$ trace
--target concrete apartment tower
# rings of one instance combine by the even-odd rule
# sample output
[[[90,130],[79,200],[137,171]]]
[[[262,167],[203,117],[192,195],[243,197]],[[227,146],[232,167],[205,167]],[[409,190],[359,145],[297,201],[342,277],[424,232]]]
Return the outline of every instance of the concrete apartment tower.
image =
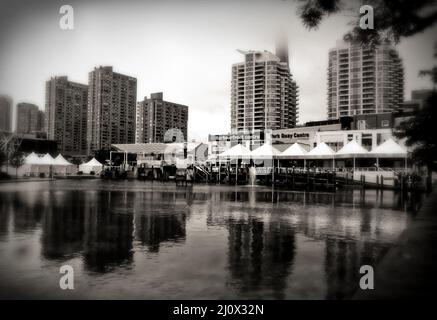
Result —
[[[135,143],[136,109],[137,80],[133,77],[113,72],[112,66],[101,66],[95,68],[89,75],[88,114],[88,123],[87,134],[88,154],[100,150],[110,150],[112,144],[118,144]]]
[[[178,131],[181,137],[177,137],[178,142],[183,141],[187,141],[188,115],[188,106],[170,102],[163,100],[163,92],[151,94],[150,99],[146,98],[137,104],[136,141],[138,143],[159,143],[170,142],[174,135],[178,136]]]
[[[12,120],[12,100],[9,96],[5,96],[4,95],[0,96],[0,132],[11,132],[12,130],[11,126]]]
[[[298,87],[292,77],[288,64],[288,47],[286,41],[276,43],[276,55],[267,51],[239,51],[245,56],[245,61],[232,65],[231,106],[231,129],[233,132],[242,131],[264,130],[269,129],[273,130],[277,129],[292,128],[296,125],[298,117]]]
[[[336,47],[329,51],[328,80],[328,119],[336,119],[343,116],[352,116],[358,114],[365,114],[391,112],[396,110],[398,106],[402,104],[404,96],[404,78],[402,62],[396,50],[387,42],[373,49],[356,44],[347,43],[343,41],[338,41]]]
[[[86,85],[69,81],[65,75],[61,77],[52,77],[46,84],[45,119],[47,134],[47,138],[58,142],[58,149],[63,155],[82,156],[86,155],[87,108],[88,94],[88,86]]]
[[[44,131],[44,112],[40,110],[35,104],[25,103],[17,103],[16,130],[17,133],[29,134],[33,134]]]

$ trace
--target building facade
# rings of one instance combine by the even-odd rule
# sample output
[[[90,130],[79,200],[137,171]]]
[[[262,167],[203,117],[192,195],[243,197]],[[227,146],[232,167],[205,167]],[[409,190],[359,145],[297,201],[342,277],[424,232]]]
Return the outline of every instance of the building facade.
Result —
[[[399,106],[403,103],[404,93],[404,78],[402,62],[396,50],[388,43],[384,43],[374,49],[369,48],[349,43],[339,42],[336,48],[329,50],[328,81],[328,119],[333,119],[345,116],[351,116],[359,114],[381,113],[396,111]]]
[[[0,96],[0,132],[11,132],[12,130],[11,126],[12,120],[12,100],[10,97],[6,96]]]
[[[86,85],[68,81],[67,76],[61,77],[52,77],[46,84],[45,120],[48,139],[57,141],[58,145],[58,151],[64,155],[86,155],[87,149],[86,139],[87,125],[87,114],[88,86]]]
[[[122,143],[135,143],[135,128],[136,122],[135,118],[137,83],[136,78],[113,72],[113,68],[108,65],[103,67],[96,67],[89,75],[88,110],[87,144],[88,154],[98,150],[110,150],[111,144]]]
[[[137,104],[136,131],[136,143],[161,143],[172,142],[173,140],[178,142],[187,141],[188,117],[188,106],[175,103],[169,102],[163,100],[163,93],[155,93],[151,95],[150,99],[146,98]]]
[[[36,105],[28,103],[17,103],[16,124],[16,132],[18,133],[31,134],[35,134],[44,131],[44,112],[40,110]]]
[[[232,65],[231,104],[231,128],[232,132],[241,131],[250,131],[270,129],[273,130],[287,128],[291,128],[295,126],[298,118],[298,107],[297,86],[295,81],[293,81],[287,61],[281,61],[281,58],[267,51],[249,51],[245,52],[241,51],[245,57],[245,61]]]

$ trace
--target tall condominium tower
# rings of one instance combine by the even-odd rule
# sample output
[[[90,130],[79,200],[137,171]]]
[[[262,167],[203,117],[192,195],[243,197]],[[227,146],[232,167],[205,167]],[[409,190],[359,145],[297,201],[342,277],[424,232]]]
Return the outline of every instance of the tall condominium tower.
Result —
[[[44,112],[40,110],[36,105],[28,103],[17,103],[16,130],[17,133],[23,133],[28,134],[35,133],[43,131],[44,127]]]
[[[6,96],[0,96],[0,131],[7,132],[11,132],[12,114],[12,100],[10,97]]]
[[[56,140],[58,143],[58,150],[64,155],[86,155],[87,106],[88,94],[88,86],[86,85],[69,81],[65,75],[61,77],[52,77],[46,84],[45,120],[48,139]]]
[[[342,42],[338,42],[337,47],[329,51],[328,82],[328,119],[335,119],[344,116],[350,116],[358,114],[379,113],[394,111],[403,102],[404,90],[404,83],[402,62],[396,50],[387,42],[373,49],[353,44]]]
[[[292,78],[287,61],[281,61],[281,58],[267,51],[240,51],[245,57],[245,61],[232,65],[231,106],[231,127],[232,131],[251,131],[256,130],[292,128],[296,125],[298,114],[298,108],[297,87],[296,83]],[[280,51],[284,56],[284,48]]]
[[[114,72],[111,66],[104,67],[96,67],[93,71],[89,73],[88,116],[88,121],[87,140],[89,153],[99,150],[109,150],[112,144],[135,143],[135,130],[136,100],[137,82],[136,78]]]
[[[163,99],[163,93],[155,93],[151,95],[150,99],[145,98],[144,101],[139,102],[137,106],[136,139],[136,143],[146,143],[169,142],[167,136],[172,137],[167,133],[172,129],[180,130],[183,136],[183,140],[187,142],[188,112],[188,106],[165,101]]]

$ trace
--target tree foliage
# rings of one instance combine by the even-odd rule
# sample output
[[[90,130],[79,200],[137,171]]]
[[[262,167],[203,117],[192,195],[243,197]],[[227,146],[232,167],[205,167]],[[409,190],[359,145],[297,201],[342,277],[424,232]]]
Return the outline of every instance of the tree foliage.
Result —
[[[378,45],[383,41],[388,40],[393,43],[398,43],[402,37],[409,37],[423,31],[437,22],[437,10],[434,0],[362,0],[356,3],[363,5],[369,5],[373,7],[374,17],[374,29],[360,29],[359,24],[360,18],[359,7],[351,9],[356,17],[351,21],[352,29],[344,36],[345,40],[372,46]],[[349,11],[350,1],[334,0],[298,0],[299,3],[298,12],[305,26],[310,29],[314,29],[318,27],[323,20],[333,14],[342,12]]]
[[[406,138],[407,145],[414,147],[413,155],[413,159],[418,163],[425,165],[430,169],[435,169],[435,163],[437,159],[437,136],[436,131],[437,107],[437,92],[434,87],[433,93],[426,99],[422,108],[415,115],[415,116],[401,123],[394,131],[395,135],[399,138]],[[422,71],[421,75],[430,76],[434,84],[437,85],[437,66],[435,66],[429,70]],[[437,45],[436,47],[436,57],[437,55]]]

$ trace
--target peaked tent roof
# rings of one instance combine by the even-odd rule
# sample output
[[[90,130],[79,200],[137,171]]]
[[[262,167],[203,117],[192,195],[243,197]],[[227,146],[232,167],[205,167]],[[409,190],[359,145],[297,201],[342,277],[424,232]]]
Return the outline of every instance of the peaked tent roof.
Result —
[[[60,154],[54,159],[53,164],[58,165],[71,165],[73,164],[69,162]]]
[[[341,148],[336,154],[337,156],[344,157],[360,155],[368,154],[368,151],[360,145],[354,140],[351,140],[351,141]]]
[[[82,164],[84,166],[102,166],[102,164],[97,160],[93,157],[91,160],[86,163]]]
[[[392,139],[390,138],[383,143],[378,146],[369,153],[370,154],[380,157],[403,157],[407,156],[407,151],[406,149],[402,147]]]
[[[313,156],[316,157],[323,157],[332,158],[332,156],[336,153],[324,142],[321,143],[310,151],[307,155],[309,157]]]
[[[307,152],[299,143],[295,143],[289,147],[280,154],[281,157],[299,157],[303,156],[307,154]]]
[[[56,163],[55,162],[53,158],[48,152],[47,154],[46,154],[41,158],[39,159],[41,159],[41,163],[40,164],[48,165],[52,165]]]
[[[251,154],[254,157],[271,157],[276,156],[281,154],[280,151],[279,151],[270,144],[264,143],[266,144],[264,144],[258,148],[252,151]]]
[[[250,150],[240,144],[238,144],[236,145],[220,154],[219,153],[219,157],[228,157],[232,158],[249,157],[251,154]]]
[[[31,165],[42,164],[41,158],[36,154],[33,152],[32,152],[25,158],[24,163],[27,164]]]

